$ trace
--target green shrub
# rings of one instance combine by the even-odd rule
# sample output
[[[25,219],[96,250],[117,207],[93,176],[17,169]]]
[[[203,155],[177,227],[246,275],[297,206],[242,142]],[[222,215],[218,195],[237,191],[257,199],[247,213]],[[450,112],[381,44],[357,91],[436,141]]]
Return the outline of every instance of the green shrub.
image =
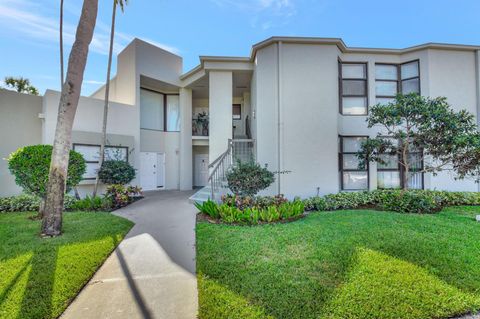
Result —
[[[222,196],[222,202],[230,206],[234,206],[242,210],[246,208],[257,207],[262,208],[266,208],[269,206],[278,206],[288,201],[283,194],[272,196],[241,196],[229,194]]]
[[[40,205],[41,199],[37,196],[30,194],[20,194],[22,195],[0,198],[0,212],[15,212],[34,211],[38,211]],[[65,195],[64,204],[65,210],[70,210],[71,206],[76,202],[75,198],[69,195]]]
[[[196,203],[195,205],[199,211],[209,216],[214,219],[218,219],[227,224],[248,224],[252,225],[262,223],[269,223],[292,219],[300,217],[304,212],[305,208],[303,202],[299,200],[295,200],[291,202],[283,201],[277,205],[273,204],[265,207],[253,206],[240,208],[231,203],[232,201],[227,200],[227,202],[220,205],[212,201],[208,200],[202,204]],[[227,198],[231,199],[234,197],[229,197]]]
[[[140,187],[134,186],[126,186],[117,184],[107,186],[106,192],[104,196],[106,201],[107,199],[110,203],[112,209],[117,209],[125,206],[142,197],[142,192]]]
[[[202,203],[195,202],[194,204],[199,211],[211,217],[212,218],[217,219],[219,216],[219,212],[217,204],[209,199],[208,200]]]
[[[135,170],[128,162],[121,160],[109,160],[104,162],[98,173],[100,180],[104,183],[110,185],[115,184],[119,184],[123,185],[127,184],[132,181],[135,177]]]
[[[354,192],[344,192],[336,194],[331,194],[320,197],[314,197],[304,200],[306,210],[328,211],[342,209],[371,208],[407,213],[427,214],[437,212],[446,206],[471,205],[480,205],[480,193],[474,192],[454,192],[423,190],[374,190],[376,191]]]
[[[241,196],[254,196],[260,191],[270,186],[275,181],[274,173],[269,171],[266,167],[262,168],[259,164],[252,162],[241,163],[243,162],[238,162],[227,172],[226,176],[228,184],[228,188],[235,194]]]
[[[112,205],[111,200],[107,197],[98,197],[100,196],[92,197],[87,195],[84,199],[81,199],[76,201],[70,206],[69,210],[80,211],[110,211]]]
[[[11,154],[7,159],[10,172],[15,176],[16,183],[26,192],[45,198],[46,194],[46,187],[48,180],[52,149],[52,145],[34,145],[20,148]],[[69,160],[68,175],[66,183],[66,192],[79,183],[86,169],[86,165],[82,155],[75,151],[71,150]]]

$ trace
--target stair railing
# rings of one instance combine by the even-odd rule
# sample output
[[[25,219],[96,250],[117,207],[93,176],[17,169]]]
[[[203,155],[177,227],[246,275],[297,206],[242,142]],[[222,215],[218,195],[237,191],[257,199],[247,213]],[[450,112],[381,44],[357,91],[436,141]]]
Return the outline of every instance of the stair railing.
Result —
[[[232,164],[233,159],[232,156],[232,150],[233,144],[231,139],[228,139],[228,145],[227,150],[223,153],[208,166],[209,168],[213,168],[209,176],[208,181],[210,182],[211,190],[211,199],[215,201],[215,194],[220,188],[225,178],[225,174]]]

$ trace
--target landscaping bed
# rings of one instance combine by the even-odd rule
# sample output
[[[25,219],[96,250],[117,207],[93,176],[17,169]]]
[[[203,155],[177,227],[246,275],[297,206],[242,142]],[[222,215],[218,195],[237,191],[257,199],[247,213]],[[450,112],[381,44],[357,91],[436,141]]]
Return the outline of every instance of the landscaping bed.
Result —
[[[63,235],[55,238],[40,238],[38,234],[41,221],[29,219],[36,213],[21,213],[0,214],[0,318],[57,318],[93,275],[123,238],[132,226],[132,222],[108,213],[100,213],[72,212],[64,214]]]
[[[475,215],[480,214],[480,207],[448,207],[435,214],[403,214],[373,210],[343,210],[313,213],[292,223],[265,225],[250,227],[201,222],[197,223],[197,263],[200,318],[363,318],[401,318],[405,319],[428,318],[447,318],[480,310],[480,223],[475,221]]]

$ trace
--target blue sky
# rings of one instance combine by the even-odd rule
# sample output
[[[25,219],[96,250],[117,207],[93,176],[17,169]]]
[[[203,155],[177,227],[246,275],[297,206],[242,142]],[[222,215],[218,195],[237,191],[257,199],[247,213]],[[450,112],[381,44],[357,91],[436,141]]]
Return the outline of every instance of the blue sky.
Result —
[[[248,56],[252,45],[273,35],[298,36],[341,37],[350,46],[400,48],[428,42],[441,42],[480,45],[480,1],[476,0],[404,0],[400,1],[286,0],[130,0],[124,14],[118,14],[115,50],[117,53],[135,37],[141,38],[179,54],[184,58],[184,72],[198,65],[198,55]],[[48,88],[59,89],[58,16],[59,0],[0,0],[0,78],[10,75],[27,77],[43,93]],[[105,80],[111,7],[111,1],[99,0],[99,11],[96,30],[86,69],[82,94],[88,95],[101,85]],[[69,52],[80,13],[82,0],[65,0],[65,52]]]

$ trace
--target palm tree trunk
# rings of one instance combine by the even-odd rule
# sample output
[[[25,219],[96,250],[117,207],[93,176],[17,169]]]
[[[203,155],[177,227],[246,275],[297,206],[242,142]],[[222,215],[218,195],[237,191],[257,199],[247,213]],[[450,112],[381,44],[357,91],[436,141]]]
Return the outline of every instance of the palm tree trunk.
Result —
[[[108,62],[107,71],[107,75],[105,89],[104,110],[103,115],[102,138],[100,148],[99,167],[100,169],[104,161],[105,148],[107,137],[107,125],[108,115],[109,97],[110,79],[111,69],[113,50],[114,39],[115,25],[116,11],[117,1],[115,0],[113,2],[113,8],[111,26],[110,42]],[[94,198],[97,194],[99,181],[99,175],[97,171],[97,174],[93,194],[92,194]]]
[[[78,104],[88,54],[89,44],[91,43],[96,22],[98,7],[98,0],[84,0],[82,11],[76,32],[75,40],[70,53],[65,83],[63,85],[60,99],[55,136],[50,167],[49,178],[47,185],[47,196],[41,232],[42,236],[56,236],[61,234],[62,222],[63,206],[65,191],[73,122]]]

